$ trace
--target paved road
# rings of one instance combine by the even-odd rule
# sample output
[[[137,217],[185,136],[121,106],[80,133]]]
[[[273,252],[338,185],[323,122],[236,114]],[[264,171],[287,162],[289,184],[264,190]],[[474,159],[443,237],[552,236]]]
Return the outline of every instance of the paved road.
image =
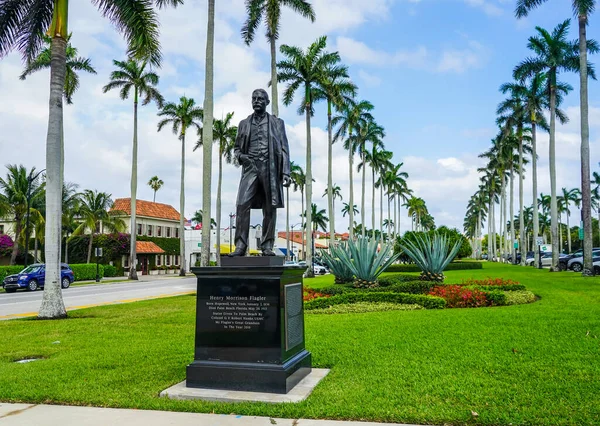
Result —
[[[108,304],[126,303],[149,299],[193,293],[196,289],[196,277],[179,278],[179,277],[168,278],[155,279],[133,283],[128,282],[96,285],[75,286],[63,291],[63,298],[67,310],[77,309]],[[37,315],[43,295],[43,291],[29,292],[22,290],[12,294],[0,293],[0,320],[31,316]]]

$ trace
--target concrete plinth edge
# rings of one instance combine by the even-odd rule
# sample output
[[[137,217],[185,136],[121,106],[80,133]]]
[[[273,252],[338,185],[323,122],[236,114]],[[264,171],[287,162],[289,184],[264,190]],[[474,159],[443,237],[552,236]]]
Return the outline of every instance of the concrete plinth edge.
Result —
[[[317,369],[313,368],[310,374],[303,379],[289,392],[285,394],[266,393],[197,388],[187,388],[185,380],[161,392],[159,396],[180,400],[201,400],[223,402],[239,402],[294,403],[300,402],[306,399],[321,380],[329,373],[330,369]]]

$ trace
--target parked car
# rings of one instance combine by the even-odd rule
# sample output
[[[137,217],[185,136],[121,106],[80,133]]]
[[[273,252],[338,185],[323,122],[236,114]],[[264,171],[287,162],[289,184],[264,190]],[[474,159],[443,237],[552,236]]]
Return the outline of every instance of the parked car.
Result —
[[[581,272],[583,268],[583,256],[579,256],[581,257],[576,257],[569,260],[568,260],[567,264],[567,268],[576,272]],[[592,252],[592,256],[593,262],[600,260],[600,250],[593,250]]]
[[[10,275],[5,278],[3,282],[4,289],[7,293],[11,293],[15,292],[19,289],[26,289],[29,291],[34,291],[44,288],[45,276],[45,264],[32,264],[24,269],[18,274]],[[61,266],[61,287],[64,289],[70,287],[74,280],[74,274],[69,265],[63,263]]]
[[[593,264],[594,274],[596,275],[600,275],[600,261],[595,261]]]
[[[549,266],[551,265],[552,257],[552,253],[550,252],[543,252],[541,257],[542,261],[542,266]],[[538,265],[535,264],[535,257],[531,257],[526,259],[526,265],[531,266],[537,267]]]
[[[328,273],[328,269],[326,267],[319,265],[316,264],[316,262],[314,266],[313,273],[316,275],[324,275]]]
[[[580,249],[570,254],[565,255],[565,257],[560,259],[561,267],[562,269],[566,270],[568,267],[568,261],[575,258],[579,258],[583,256],[583,251],[584,250]],[[600,251],[600,248],[594,248],[591,250],[596,251]]]

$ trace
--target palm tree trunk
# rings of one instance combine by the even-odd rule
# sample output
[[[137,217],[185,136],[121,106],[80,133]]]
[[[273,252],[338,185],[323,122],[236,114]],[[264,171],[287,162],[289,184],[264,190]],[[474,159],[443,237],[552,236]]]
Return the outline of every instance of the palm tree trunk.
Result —
[[[375,189],[375,171],[373,167],[372,169],[372,222],[373,238],[375,239],[376,222],[375,213],[376,194]]]
[[[387,233],[388,241],[390,240],[391,230],[391,200],[389,192],[387,196],[388,205],[387,208],[388,206],[387,212],[388,216]]]
[[[531,131],[532,139],[532,174],[533,196],[533,243],[534,251],[535,265],[539,265],[539,250],[537,250],[537,238],[539,235],[539,213],[537,187],[537,149],[536,145],[537,139],[537,135],[536,131],[537,129],[535,116],[533,113]]]
[[[37,234],[34,238],[34,262],[38,262],[38,241]]]
[[[327,110],[328,118],[328,185],[327,189],[328,195],[329,223],[329,232],[330,234],[329,245],[332,246],[335,244],[335,215],[333,199],[332,160],[332,147],[333,143],[332,128],[332,103],[330,99],[328,99],[328,112]]]
[[[306,159],[306,205],[307,203],[306,216],[307,244],[306,250],[307,252],[307,265],[308,267],[306,275],[308,277],[314,277],[314,272],[312,266],[313,254],[313,235],[311,231],[313,226],[312,223],[312,179],[311,134],[311,105],[309,104],[306,109],[306,126],[307,136]],[[305,99],[309,100],[311,98],[307,92]],[[308,92],[309,88],[307,86],[306,91]]]
[[[221,207],[222,177],[222,165],[223,153],[219,147],[219,158],[218,183],[216,205],[216,221],[217,225],[216,236],[216,262],[217,266],[221,266],[221,242],[220,238],[221,222]],[[219,143],[220,146],[220,140]]]
[[[51,73],[49,107],[49,122],[47,135],[46,156],[46,214],[45,243],[45,285],[38,318],[43,319],[52,319],[65,318],[67,314],[62,297],[60,261],[62,210],[62,167],[64,159],[62,155],[63,103],[63,94],[66,71],[66,63],[68,0],[58,0],[55,4],[53,19],[54,35],[51,46]]]
[[[289,217],[289,187],[290,186],[286,187],[286,254],[287,254],[286,258],[291,261],[290,250],[290,235],[289,228],[290,230]]]
[[[156,194],[157,190],[154,190],[153,198],[153,202],[155,202],[156,196]]]
[[[272,92],[271,96],[272,114],[273,116],[278,117],[279,116],[278,103],[277,70],[276,63],[276,40],[274,36],[270,36],[269,39],[271,55],[271,86]]]
[[[22,219],[16,215],[15,220],[15,235],[14,244],[12,249],[10,261],[10,265],[15,265],[19,249],[19,241],[21,236],[22,230]]]
[[[492,242],[493,235],[492,235],[493,213],[493,201],[490,201],[494,198],[491,195],[488,210],[488,219],[487,223],[488,239],[488,261],[491,261],[493,259]]]
[[[185,125],[182,125],[181,134],[181,171],[180,194],[180,224],[179,222],[180,231],[179,235],[180,241],[180,269],[179,276],[186,276],[186,269],[185,262],[186,264],[185,243],[184,213],[185,207],[185,145],[186,129]],[[203,235],[204,233],[204,227],[206,224],[206,219],[208,216],[209,237],[210,235],[211,222],[210,211],[205,211],[206,207],[203,204]],[[204,250],[204,244],[201,249]],[[210,253],[210,246],[209,248],[209,255]],[[207,264],[203,266],[208,266],[208,262]]]
[[[65,239],[65,247],[64,262],[68,264],[69,263],[68,258],[68,236],[69,238],[68,232]]]
[[[562,212],[559,212],[558,223],[559,243],[559,253],[562,251],[563,243],[562,221]]]
[[[363,147],[361,155],[362,157],[362,185],[361,208],[361,222],[362,228],[361,233],[363,238],[365,237],[366,233],[365,209],[366,173],[365,149]]]
[[[350,144],[349,151],[349,211],[349,239],[352,240],[354,235],[354,203],[353,180],[353,156],[352,147]],[[351,138],[351,132],[348,137]]]
[[[578,18],[579,24],[579,42],[580,64],[580,99],[581,121],[581,182],[582,204],[583,228],[584,237],[583,246],[584,252],[583,267],[582,276],[594,276],[594,271],[592,257],[593,238],[592,223],[591,200],[590,169],[589,130],[588,91],[587,52],[587,36],[586,32],[587,20],[587,15],[581,13]]]
[[[383,203],[383,184],[381,184],[380,187],[380,235],[380,239],[382,243],[384,241],[383,232],[384,234],[383,224],[384,220],[383,218],[384,214]]]
[[[567,206],[567,212],[566,216],[567,220],[567,231],[568,249],[569,253],[572,253],[572,242],[570,229],[569,220],[569,215],[570,217],[569,211]]]
[[[501,196],[500,199],[500,238],[500,260],[503,264],[504,260],[505,243],[507,238],[506,227],[506,196],[505,185],[504,172],[502,172]]]
[[[94,229],[91,229],[90,232],[90,237],[88,242],[88,246],[87,261],[86,263],[90,264],[91,262],[91,258],[93,245]]]
[[[516,249],[514,248],[515,234],[514,211],[514,168],[511,162],[510,181],[510,216],[511,232],[510,234],[511,238],[509,248],[511,253],[512,263],[515,264],[516,262]]]
[[[304,220],[305,216],[304,215],[305,211],[304,194],[305,188],[301,188],[300,193],[301,191],[301,206],[302,210],[301,219],[301,224],[302,246],[302,256],[303,260],[306,260],[305,241],[305,232]]]
[[[527,247],[525,247],[527,238],[526,237],[525,225],[524,220],[524,187],[523,164],[523,141],[522,130],[520,131],[519,146],[519,207],[520,211],[519,236],[520,236],[519,249],[521,253],[521,266],[525,266],[526,255],[527,251]],[[516,257],[515,260],[516,263]]]
[[[550,208],[551,216],[551,232],[552,254],[552,261],[551,270],[558,270],[559,252],[558,223],[557,195],[556,192],[556,168],[555,145],[556,108],[556,75],[555,73],[551,75],[550,102],[550,126],[549,149],[549,161],[551,192],[551,204]]]
[[[205,81],[204,115],[203,120],[203,192],[202,196],[203,210],[201,264],[205,267],[210,265],[210,252],[211,246],[210,242],[211,230],[211,189],[212,167],[213,120],[214,96],[213,90],[214,88],[214,47],[215,5],[215,0],[208,0],[208,7],[207,37],[206,52]]]
[[[398,198],[398,194],[395,194],[394,199],[394,217],[393,236],[393,240],[395,240],[397,233],[397,210]]]
[[[136,244],[137,231],[136,216],[137,190],[138,137],[138,88],[134,87],[134,125],[133,140],[132,163],[132,170],[130,186],[131,188],[131,198],[130,202],[131,214],[130,230],[131,228],[130,245],[130,251],[129,274],[128,279],[133,280],[138,280],[136,266],[137,261]]]

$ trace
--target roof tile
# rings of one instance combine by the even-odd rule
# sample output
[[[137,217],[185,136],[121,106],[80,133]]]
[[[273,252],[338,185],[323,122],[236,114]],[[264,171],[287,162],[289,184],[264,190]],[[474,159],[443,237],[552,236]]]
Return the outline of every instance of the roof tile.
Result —
[[[136,205],[136,215],[140,216],[177,221],[180,219],[180,214],[175,208],[170,205],[146,201],[144,200],[137,200]],[[110,211],[112,212],[121,211],[128,215],[131,215],[131,198],[122,198],[115,200],[114,204]]]

